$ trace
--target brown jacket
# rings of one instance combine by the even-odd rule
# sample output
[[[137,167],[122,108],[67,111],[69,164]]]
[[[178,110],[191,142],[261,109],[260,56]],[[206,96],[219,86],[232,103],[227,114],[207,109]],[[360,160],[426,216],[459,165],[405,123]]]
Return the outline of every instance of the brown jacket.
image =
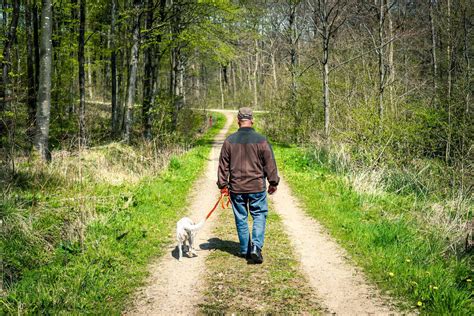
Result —
[[[272,149],[265,137],[259,134],[252,128],[248,127],[244,127],[228,137],[223,144],[220,155],[217,186],[221,189],[227,186],[231,192],[238,193],[252,193],[261,192],[266,190],[266,177],[272,186],[277,186],[279,182],[279,178],[277,168]]]

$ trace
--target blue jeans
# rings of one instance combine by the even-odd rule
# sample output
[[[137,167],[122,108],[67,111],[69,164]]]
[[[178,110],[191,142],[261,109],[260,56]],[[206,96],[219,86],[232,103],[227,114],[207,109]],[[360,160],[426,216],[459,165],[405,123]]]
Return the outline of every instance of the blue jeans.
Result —
[[[268,205],[265,191],[257,193],[230,193],[232,204],[240,245],[240,253],[244,254],[246,253],[251,242],[261,249],[264,243],[265,228],[268,211]],[[248,213],[249,211],[253,219],[252,238],[250,240],[248,224]]]

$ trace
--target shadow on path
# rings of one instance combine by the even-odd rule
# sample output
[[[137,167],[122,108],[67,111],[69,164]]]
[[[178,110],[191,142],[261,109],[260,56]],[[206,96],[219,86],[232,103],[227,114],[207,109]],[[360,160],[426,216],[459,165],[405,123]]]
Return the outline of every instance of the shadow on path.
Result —
[[[199,245],[199,248],[203,250],[218,250],[229,253],[230,254],[235,256],[239,256],[239,243],[235,242],[236,241],[223,240],[219,238],[210,238],[207,243],[203,243]]]

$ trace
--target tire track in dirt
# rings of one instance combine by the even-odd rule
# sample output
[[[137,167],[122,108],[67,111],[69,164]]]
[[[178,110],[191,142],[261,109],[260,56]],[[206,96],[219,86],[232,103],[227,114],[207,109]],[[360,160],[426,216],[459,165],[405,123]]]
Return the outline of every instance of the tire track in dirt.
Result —
[[[332,314],[343,315],[387,315],[399,313],[382,298],[376,288],[369,284],[360,270],[345,259],[348,255],[325,231],[320,224],[305,214],[282,176],[278,190],[271,198],[275,209],[283,219],[283,223],[289,236],[296,255],[299,257],[301,266],[317,295],[321,300],[321,305]]]
[[[146,285],[138,290],[131,308],[124,314],[131,315],[154,315],[197,314],[197,304],[201,301],[204,284],[205,261],[209,251],[205,246],[210,238],[215,221],[209,220],[199,232],[195,241],[198,256],[193,258],[183,257],[183,261],[179,262],[176,258],[176,244],[174,243],[166,249],[166,254],[150,266],[150,277],[146,280]],[[191,213],[187,215],[196,222],[205,217],[210,208],[214,205],[218,191],[216,185],[218,159],[225,136],[235,117],[235,112],[225,111],[227,121],[224,127],[215,138],[213,143],[205,172],[195,184],[193,188],[189,206]]]

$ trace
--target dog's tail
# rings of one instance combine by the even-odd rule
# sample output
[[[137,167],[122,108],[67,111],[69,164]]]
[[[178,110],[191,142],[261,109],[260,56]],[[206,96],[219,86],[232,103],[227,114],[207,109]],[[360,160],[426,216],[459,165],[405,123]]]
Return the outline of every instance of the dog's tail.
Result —
[[[185,229],[190,231],[194,232],[199,230],[204,226],[205,220],[202,220],[198,223],[193,225],[191,224],[186,226]]]

